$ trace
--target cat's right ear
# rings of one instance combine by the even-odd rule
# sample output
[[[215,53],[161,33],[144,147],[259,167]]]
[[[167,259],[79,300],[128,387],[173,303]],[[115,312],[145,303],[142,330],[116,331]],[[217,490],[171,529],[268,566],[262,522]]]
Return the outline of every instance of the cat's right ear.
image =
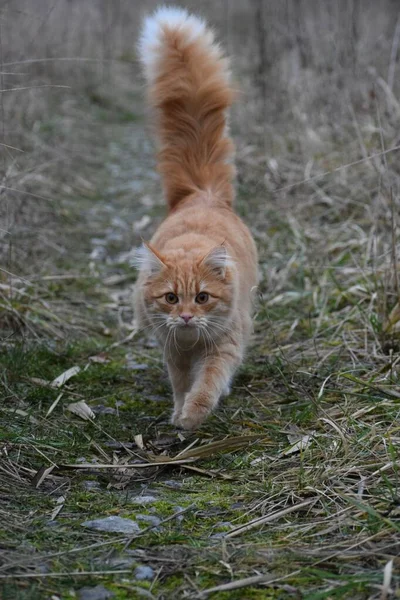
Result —
[[[166,265],[162,257],[155,249],[151,247],[149,243],[145,242],[136,250],[132,263],[138,270],[147,272],[153,275],[159,273]]]

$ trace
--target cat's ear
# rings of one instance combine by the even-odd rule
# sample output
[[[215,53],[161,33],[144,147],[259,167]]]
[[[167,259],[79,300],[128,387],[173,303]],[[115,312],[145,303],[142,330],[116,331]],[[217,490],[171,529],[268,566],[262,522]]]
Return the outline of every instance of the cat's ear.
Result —
[[[228,267],[232,267],[234,263],[233,259],[228,255],[226,248],[223,244],[214,248],[202,259],[201,264],[206,266],[216,275],[225,278],[226,270]]]
[[[160,272],[166,265],[161,255],[147,242],[143,242],[141,246],[136,250],[135,255],[132,262],[135,267],[140,270],[148,272],[153,275]]]

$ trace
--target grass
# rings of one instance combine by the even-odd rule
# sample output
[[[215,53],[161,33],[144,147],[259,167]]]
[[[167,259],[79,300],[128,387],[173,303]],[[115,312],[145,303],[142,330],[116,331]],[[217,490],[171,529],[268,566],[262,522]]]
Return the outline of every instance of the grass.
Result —
[[[171,409],[170,390],[161,355],[150,338],[135,332],[130,298],[136,275],[130,266],[130,248],[151,235],[164,211],[138,90],[115,97],[101,86],[88,88],[75,105],[57,107],[38,127],[47,146],[70,148],[78,132],[84,137],[77,163],[46,180],[36,176],[32,189],[46,197],[57,191],[57,210],[52,212],[45,247],[35,250],[35,260],[26,261],[26,240],[21,238],[0,277],[0,382],[0,597],[6,599],[79,598],[81,588],[102,585],[117,598],[317,599],[384,599],[399,596],[399,469],[400,351],[398,194],[397,99],[382,88],[368,108],[357,105],[352,118],[337,122],[328,112],[303,122],[295,114],[280,120],[268,131],[258,125],[258,104],[250,101],[235,111],[232,127],[237,144],[238,184],[237,208],[252,228],[260,253],[261,279],[253,342],[228,399],[198,432],[180,434],[167,423]],[[115,515],[136,520],[141,530],[135,536],[101,532],[81,527],[84,521]],[[96,418],[82,418],[69,409],[79,401],[93,410]],[[59,388],[50,384],[72,366],[81,369]],[[148,581],[137,578],[140,565],[153,568]],[[146,517],[161,520],[153,528]]]

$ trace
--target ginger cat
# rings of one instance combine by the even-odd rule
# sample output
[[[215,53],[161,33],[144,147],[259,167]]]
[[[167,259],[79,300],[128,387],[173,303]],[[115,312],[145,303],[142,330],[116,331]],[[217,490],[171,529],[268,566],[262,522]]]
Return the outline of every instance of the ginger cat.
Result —
[[[164,351],[174,395],[173,424],[188,430],[198,428],[217,405],[221,396],[228,394],[233,374],[240,364],[252,330],[252,293],[258,279],[256,247],[249,230],[232,209],[234,168],[231,163],[234,149],[226,123],[227,111],[233,100],[234,94],[229,82],[230,75],[227,61],[223,56],[212,32],[202,20],[179,8],[162,7],[145,20],[139,43],[139,51],[147,82],[149,103],[154,110],[157,135],[160,146],[158,161],[169,212],[149,243],[144,243],[137,256],[137,265],[140,269],[135,296],[135,312],[140,326],[152,328]]]

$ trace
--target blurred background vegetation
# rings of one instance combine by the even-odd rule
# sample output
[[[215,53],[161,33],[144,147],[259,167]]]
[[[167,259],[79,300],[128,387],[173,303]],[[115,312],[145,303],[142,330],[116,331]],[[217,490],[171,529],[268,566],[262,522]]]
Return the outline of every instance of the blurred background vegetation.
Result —
[[[2,180],[0,212],[1,257],[8,269],[26,269],[28,253],[30,264],[52,252],[54,242],[53,220],[60,217],[60,195],[76,194],[89,187],[93,172],[85,180],[85,168],[97,166],[95,134],[91,129],[91,111],[113,108],[128,119],[141,84],[136,58],[135,45],[142,15],[159,4],[153,0],[34,0],[3,0],[1,6],[1,162]],[[397,99],[400,25],[398,3],[394,0],[283,0],[228,0],[195,2],[189,0],[183,4],[209,19],[217,30],[219,39],[232,57],[232,67],[241,95],[231,117],[238,145],[258,143],[260,151],[254,161],[261,169],[260,176],[270,177],[268,162],[292,145],[300,162],[307,163],[340,147],[342,165],[357,157],[381,151],[382,143],[391,143],[397,136],[397,121],[400,109]]]

